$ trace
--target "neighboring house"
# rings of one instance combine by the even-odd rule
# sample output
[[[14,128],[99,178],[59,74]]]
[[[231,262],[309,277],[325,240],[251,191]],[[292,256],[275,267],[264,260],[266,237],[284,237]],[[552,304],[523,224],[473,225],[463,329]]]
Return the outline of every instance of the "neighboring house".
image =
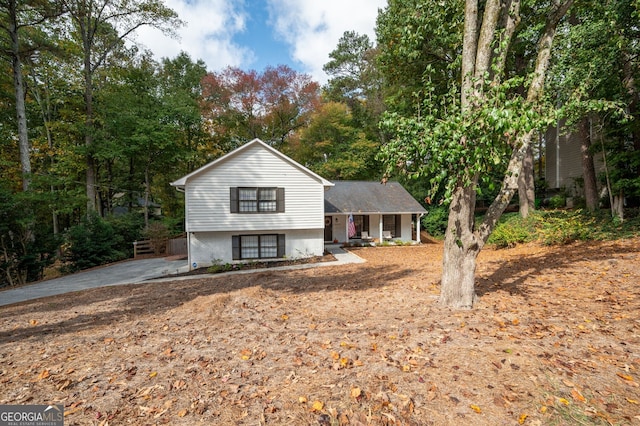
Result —
[[[420,242],[420,219],[427,211],[397,182],[388,182],[384,183],[368,181],[334,181],[334,186],[329,188],[325,194],[325,241],[346,241],[350,238],[373,241],[395,240]],[[349,236],[349,217],[353,217],[355,235]]]
[[[552,190],[564,190],[568,195],[575,196],[584,196],[583,179],[583,168],[582,159],[581,140],[578,134],[564,129],[564,122],[560,122],[558,126],[548,128],[545,137],[545,182],[548,188]],[[602,156],[598,154],[593,157],[597,174],[603,170]],[[590,136],[594,142],[598,134]]]
[[[254,140],[172,183],[179,190],[185,192],[185,229],[187,235],[189,266],[193,268],[210,265],[214,263],[265,259],[306,257],[322,255],[324,251],[324,190],[333,184],[259,140]]]
[[[368,241],[399,240],[405,241],[420,240],[419,219],[426,211],[398,182],[352,182],[348,181],[330,182],[259,140],[254,140],[172,183],[180,191],[185,192],[185,228],[187,239],[189,264],[191,268],[203,267],[218,263],[228,263],[254,260],[319,256],[324,253],[324,242],[357,240]],[[349,217],[353,217],[353,232],[349,232]]]

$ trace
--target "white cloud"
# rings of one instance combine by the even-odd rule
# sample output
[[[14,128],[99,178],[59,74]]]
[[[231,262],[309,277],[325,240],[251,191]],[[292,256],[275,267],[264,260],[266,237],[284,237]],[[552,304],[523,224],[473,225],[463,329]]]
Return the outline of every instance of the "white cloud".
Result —
[[[251,61],[253,54],[249,46],[240,46],[233,43],[232,36],[244,30],[246,18],[240,10],[234,9],[235,2],[231,0],[165,0],[165,5],[174,10],[186,25],[176,29],[180,39],[172,39],[165,36],[158,30],[148,27],[141,28],[137,31],[136,40],[155,54],[157,58],[166,57],[173,58],[183,51],[187,52],[193,60],[203,59],[209,70],[218,70],[228,66],[240,66]]]
[[[217,71],[229,66],[244,68],[251,66],[255,59],[254,46],[239,45],[232,40],[234,36],[245,31],[252,2],[263,1],[268,5],[269,15],[269,29],[273,36],[290,46],[291,66],[309,74],[318,82],[325,83],[328,77],[322,70],[323,65],[329,61],[329,54],[336,46],[343,33],[350,30],[369,35],[371,41],[375,40],[374,30],[378,9],[386,6],[386,0],[165,0],[165,5],[177,12],[179,18],[188,24],[176,30],[181,40],[173,40],[150,28],[140,28],[135,39],[153,52],[157,58],[166,57],[173,58],[183,51],[187,51],[193,60],[203,59],[209,71]]]
[[[293,47],[293,59],[304,64],[306,71],[313,76],[315,80],[325,83],[327,76],[322,70],[323,65],[329,61],[329,53],[336,47],[340,37],[347,31],[353,30],[360,34],[366,34],[375,42],[374,28],[378,10],[386,6],[387,0],[268,0],[272,22],[278,35]]]

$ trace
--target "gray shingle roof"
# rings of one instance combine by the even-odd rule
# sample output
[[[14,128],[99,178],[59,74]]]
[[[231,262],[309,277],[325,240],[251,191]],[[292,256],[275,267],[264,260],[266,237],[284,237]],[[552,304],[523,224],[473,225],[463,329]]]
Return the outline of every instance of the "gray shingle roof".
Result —
[[[335,186],[328,188],[325,192],[325,213],[382,213],[389,214],[412,213],[426,213],[425,209],[397,182],[389,181],[385,184],[369,181],[333,181]]]

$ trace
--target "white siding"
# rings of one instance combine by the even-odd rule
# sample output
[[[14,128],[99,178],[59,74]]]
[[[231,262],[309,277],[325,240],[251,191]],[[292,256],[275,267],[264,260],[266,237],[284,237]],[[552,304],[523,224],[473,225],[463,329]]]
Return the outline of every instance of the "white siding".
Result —
[[[191,268],[197,268],[211,266],[214,262],[225,263],[243,262],[232,260],[232,235],[247,234],[247,232],[199,232],[190,234],[189,263]],[[323,230],[299,230],[283,232],[286,236],[285,247],[285,258],[300,258],[316,256],[320,256],[324,253]]]
[[[322,231],[324,227],[324,185],[313,177],[257,145],[249,149],[242,151],[211,169],[193,177],[185,184],[186,204],[186,222],[187,232],[214,231],[276,231],[280,233],[285,230],[302,229],[315,229]],[[249,214],[230,213],[230,187],[285,187],[285,213]]]
[[[584,195],[582,184],[577,182],[583,179],[583,171],[581,145],[581,141],[577,134],[572,133],[560,134],[558,137],[557,128],[551,126],[546,133],[546,147],[545,178],[548,188],[553,189],[565,189],[569,194],[576,195]],[[604,170],[602,158],[601,154],[597,153],[594,157],[594,164],[597,174]]]

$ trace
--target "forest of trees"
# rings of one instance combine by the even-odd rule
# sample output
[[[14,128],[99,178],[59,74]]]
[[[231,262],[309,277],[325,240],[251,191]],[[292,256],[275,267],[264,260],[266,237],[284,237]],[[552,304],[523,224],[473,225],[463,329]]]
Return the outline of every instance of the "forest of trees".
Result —
[[[545,161],[536,139],[560,119],[566,131],[579,136],[583,149],[583,181],[586,209],[609,208],[620,221],[626,209],[640,198],[640,139],[638,82],[640,78],[640,2],[636,0],[474,0],[391,0],[378,14],[375,40],[348,30],[339,41],[324,68],[330,80],[323,86],[285,65],[274,65],[258,71],[230,67],[208,71],[202,60],[184,54],[155,61],[150,53],[126,41],[142,25],[151,25],[168,33],[181,24],[180,18],[160,0],[0,0],[0,52],[6,72],[0,76],[0,286],[20,284],[41,278],[44,268],[60,259],[69,271],[126,257],[134,241],[152,232],[181,233],[184,213],[183,199],[168,183],[257,137],[328,179],[363,180],[399,179],[419,199],[439,210],[453,206],[446,243],[451,265],[458,272],[478,254],[506,206],[517,192],[522,215],[534,208],[535,184],[541,180],[532,164]],[[481,227],[475,223],[474,211],[479,197],[491,206]],[[594,168],[594,157],[606,158],[606,176]],[[460,295],[451,296],[462,306],[473,305],[473,287],[462,303]],[[466,278],[445,273],[442,284]],[[152,215],[150,205],[161,206],[162,218]],[[605,197],[597,190],[600,186],[611,188]]]

